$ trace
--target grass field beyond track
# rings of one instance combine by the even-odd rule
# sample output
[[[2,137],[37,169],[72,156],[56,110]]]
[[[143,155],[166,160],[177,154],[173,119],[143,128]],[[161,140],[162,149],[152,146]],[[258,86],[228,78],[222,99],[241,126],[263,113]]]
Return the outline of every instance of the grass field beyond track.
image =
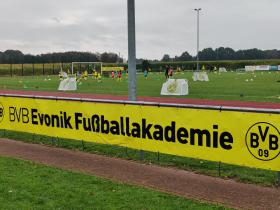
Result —
[[[251,101],[266,102],[280,102],[280,72],[276,71],[272,72],[240,73],[233,72],[221,73],[210,73],[209,76],[210,82],[192,82],[192,72],[174,74],[174,78],[181,78],[188,79],[189,83],[189,90],[190,94],[187,96],[181,96],[181,98],[195,98],[206,99],[229,100]],[[50,91],[57,91],[59,83],[58,76],[30,76],[26,77],[0,77],[0,89],[27,90]],[[126,78],[119,82],[110,78],[102,78],[101,84],[91,77],[86,80],[82,80],[78,84],[78,92],[83,93],[103,94],[126,95],[128,94],[128,82]],[[147,96],[160,97],[161,87],[165,80],[164,75],[156,73],[150,73],[148,78],[146,81],[141,73],[137,75],[137,96]]]
[[[142,188],[125,184],[116,183],[96,177],[78,173],[71,172],[44,166],[24,161],[0,157],[0,208],[5,210],[24,209],[107,209],[157,209],[161,210],[168,209],[210,209],[225,209],[225,208],[187,200],[182,198]]]

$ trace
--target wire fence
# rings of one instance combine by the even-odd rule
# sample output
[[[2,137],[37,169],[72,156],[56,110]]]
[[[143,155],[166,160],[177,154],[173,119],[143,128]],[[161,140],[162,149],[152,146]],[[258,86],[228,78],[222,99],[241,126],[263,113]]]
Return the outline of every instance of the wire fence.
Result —
[[[0,64],[0,76],[11,76],[9,77],[18,76],[31,76],[52,75],[58,75],[61,70],[66,71],[64,72],[71,73],[72,71],[72,63],[43,63],[39,64],[35,63],[37,64]],[[86,71],[86,70],[91,72],[95,70],[100,72],[101,70],[101,65],[94,64],[88,63],[78,63],[73,66],[74,73],[75,72],[81,72]],[[115,64],[106,64],[110,66],[115,66]]]
[[[22,76],[51,75],[58,75],[61,70],[61,69],[65,71],[70,70],[71,68],[71,63],[43,63],[39,64],[0,64],[0,76]]]

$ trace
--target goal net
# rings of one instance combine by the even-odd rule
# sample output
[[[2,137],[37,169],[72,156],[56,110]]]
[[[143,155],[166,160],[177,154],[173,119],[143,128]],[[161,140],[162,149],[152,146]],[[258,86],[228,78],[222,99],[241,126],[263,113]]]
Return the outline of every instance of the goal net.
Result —
[[[72,75],[80,75],[87,71],[89,75],[91,75],[95,72],[102,74],[102,62],[72,62],[71,67],[71,71]]]

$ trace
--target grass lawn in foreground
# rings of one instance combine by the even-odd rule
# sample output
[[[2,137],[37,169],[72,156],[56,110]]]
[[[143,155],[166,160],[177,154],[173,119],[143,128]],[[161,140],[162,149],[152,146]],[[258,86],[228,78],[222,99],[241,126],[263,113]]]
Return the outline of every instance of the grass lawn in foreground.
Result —
[[[221,73],[208,73],[210,82],[193,82],[192,79],[193,72],[188,72],[175,74],[173,78],[179,78],[188,79],[189,83],[189,96],[181,96],[181,98],[192,98],[230,100],[252,101],[267,102],[280,102],[280,71],[275,71],[273,72],[266,72],[244,73],[233,72]],[[29,76],[25,77],[0,77],[0,89],[27,90],[50,91],[57,91],[59,80],[58,76]],[[85,79],[78,83],[78,92],[83,93],[103,94],[126,95],[128,94],[128,82],[126,78],[119,82],[110,78],[102,78],[102,82],[98,83],[94,78],[90,77],[85,81]],[[146,81],[141,73],[137,75],[137,96],[147,96],[160,97],[161,87],[165,80],[164,74],[154,73],[150,73],[148,78]]]
[[[67,171],[36,164],[30,162],[0,157],[0,208],[6,210],[23,209],[107,209],[157,209],[161,210],[166,209],[210,209],[224,209],[226,208],[188,200],[182,198],[151,190],[125,184],[116,183],[103,179],[88,175]]]
[[[148,164],[154,164],[169,167],[174,167],[185,170],[194,171],[194,172],[212,176],[219,176],[223,178],[231,178],[242,182],[258,184],[266,186],[272,186],[276,184],[276,172],[267,170],[257,169],[221,163],[219,172],[219,163],[208,161],[189,158],[157,153],[145,151],[145,157],[144,162]],[[140,151],[123,147],[78,141],[79,140],[60,139],[39,135],[35,135],[27,133],[11,131],[7,131],[2,130],[0,136],[29,143],[34,143],[54,146],[69,149],[85,151],[89,153],[105,155],[110,157],[114,157],[139,161],[139,152]]]

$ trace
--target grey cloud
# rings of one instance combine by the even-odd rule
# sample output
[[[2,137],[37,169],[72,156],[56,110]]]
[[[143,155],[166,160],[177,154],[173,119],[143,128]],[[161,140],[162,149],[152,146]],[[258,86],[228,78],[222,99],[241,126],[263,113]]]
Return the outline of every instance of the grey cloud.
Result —
[[[175,56],[187,50],[194,55],[196,44],[196,17],[193,9],[199,6],[203,9],[201,13],[201,48],[210,47],[228,46],[237,49],[251,48],[255,47],[265,49],[280,48],[280,44],[278,40],[280,16],[278,12],[280,1],[276,0],[169,0],[136,0],[137,56],[147,58],[160,58],[165,53]],[[26,53],[41,53],[55,51],[77,50],[86,51],[114,51],[126,55],[127,49],[126,0],[105,0],[101,1],[93,0],[50,0],[46,1],[30,0],[11,0],[7,1],[1,0],[0,23],[1,27],[0,40],[0,50],[12,49],[19,49]]]

